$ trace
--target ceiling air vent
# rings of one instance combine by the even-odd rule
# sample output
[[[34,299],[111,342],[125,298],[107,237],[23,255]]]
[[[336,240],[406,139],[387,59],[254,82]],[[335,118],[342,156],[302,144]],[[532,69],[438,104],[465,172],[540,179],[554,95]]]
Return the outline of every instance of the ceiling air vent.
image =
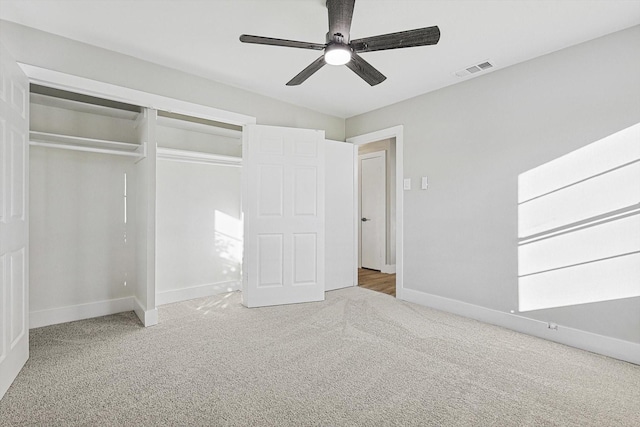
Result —
[[[459,77],[463,77],[478,73],[494,67],[494,65],[489,61],[484,61],[484,62],[470,66],[462,70],[455,72],[454,74]]]

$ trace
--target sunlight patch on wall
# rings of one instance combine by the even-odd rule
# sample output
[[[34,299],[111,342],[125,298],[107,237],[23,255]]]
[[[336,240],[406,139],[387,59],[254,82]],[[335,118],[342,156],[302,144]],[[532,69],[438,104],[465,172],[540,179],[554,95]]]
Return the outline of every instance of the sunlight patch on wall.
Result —
[[[518,215],[519,311],[526,311],[640,296],[640,123],[521,174],[518,179]]]
[[[217,255],[226,260],[235,263],[242,263],[243,239],[243,223],[241,219],[236,218],[218,210],[215,210],[215,250]]]

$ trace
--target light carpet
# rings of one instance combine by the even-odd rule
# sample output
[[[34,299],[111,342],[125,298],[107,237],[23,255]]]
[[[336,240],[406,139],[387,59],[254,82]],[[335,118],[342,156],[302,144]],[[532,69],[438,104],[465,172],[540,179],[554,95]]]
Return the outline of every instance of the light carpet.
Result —
[[[31,330],[31,358],[0,404],[0,425],[95,425],[362,426],[640,426],[640,366],[634,365],[405,302],[360,287],[327,292],[325,302],[252,309],[243,308],[237,292],[159,307],[160,325],[144,329],[131,312]]]

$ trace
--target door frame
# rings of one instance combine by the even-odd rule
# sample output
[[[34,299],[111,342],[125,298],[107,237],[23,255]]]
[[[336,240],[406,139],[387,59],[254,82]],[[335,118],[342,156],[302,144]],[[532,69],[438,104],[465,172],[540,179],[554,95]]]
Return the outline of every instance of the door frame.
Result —
[[[383,271],[385,266],[387,263],[387,218],[386,212],[387,206],[387,199],[386,195],[387,191],[387,157],[385,151],[377,151],[358,155],[358,174],[359,180],[357,190],[358,208],[357,217],[362,218],[362,173],[361,166],[362,160],[374,158],[382,158],[384,167],[383,182],[383,191],[385,196],[384,201],[384,209],[382,213],[382,220],[378,226],[379,228],[382,227],[382,231],[380,235],[378,244],[381,245],[382,253],[382,257],[380,260],[380,270]],[[362,268],[362,222],[360,219],[359,223],[359,227],[357,232],[359,237],[358,242],[358,267]]]
[[[396,298],[403,299],[403,263],[403,202],[404,198],[403,181],[404,174],[403,167],[403,125],[399,125],[392,127],[351,137],[345,140],[354,145],[354,155],[355,159],[354,176],[354,188],[357,188],[358,176],[359,172],[358,167],[358,147],[365,144],[395,137],[396,145],[395,159],[396,165],[396,199],[395,197],[396,208]],[[359,241],[358,222],[361,219],[354,215],[354,224],[356,231],[354,245],[354,258],[357,259],[359,248]],[[354,263],[354,282],[357,287],[358,268],[357,263]],[[358,195],[355,191],[354,203],[358,204]]]
[[[24,63],[18,62],[19,66],[27,76],[31,83],[101,98],[135,105],[146,108],[160,110],[241,126],[248,124],[256,124],[256,117],[237,113],[156,94],[74,75]]]
[[[153,110],[160,110],[241,126],[257,123],[256,117],[237,113],[156,94],[66,73],[28,64],[17,62],[18,65],[26,75],[30,83],[120,102],[131,104]],[[157,301],[152,308],[146,306],[141,321],[147,326],[157,323]],[[134,300],[132,308],[141,308]],[[155,194],[153,194],[152,204],[155,205]],[[153,294],[157,294],[155,288]],[[86,317],[80,317],[76,320]]]

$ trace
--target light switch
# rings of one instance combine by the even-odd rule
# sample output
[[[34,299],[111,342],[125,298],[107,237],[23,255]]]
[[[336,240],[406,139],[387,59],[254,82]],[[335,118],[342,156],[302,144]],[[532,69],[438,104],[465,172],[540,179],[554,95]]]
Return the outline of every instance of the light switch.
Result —
[[[424,175],[421,179],[421,189],[426,190],[428,187],[428,178],[425,176]]]
[[[409,178],[405,178],[403,182],[403,186],[404,190],[410,190],[411,188],[411,179]]]

